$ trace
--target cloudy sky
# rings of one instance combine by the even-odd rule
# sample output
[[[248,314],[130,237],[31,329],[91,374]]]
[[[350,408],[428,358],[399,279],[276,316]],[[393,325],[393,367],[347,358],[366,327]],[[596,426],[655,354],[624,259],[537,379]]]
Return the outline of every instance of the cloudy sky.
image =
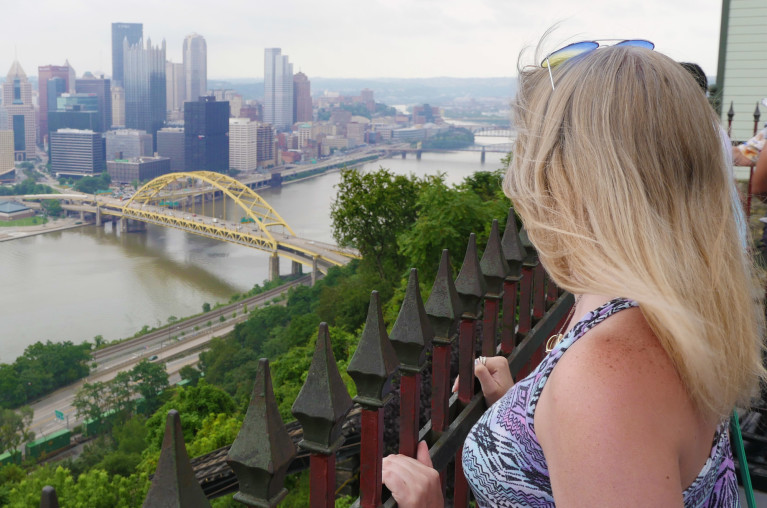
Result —
[[[563,43],[596,38],[646,38],[656,43],[656,48],[675,59],[698,62],[710,76],[716,74],[721,2],[706,0],[591,0],[584,2],[561,0],[225,0],[217,2],[194,0],[54,0],[3,1],[0,28],[0,73],[5,74],[16,54],[27,75],[36,75],[39,65],[62,64],[68,59],[79,75],[86,71],[111,73],[111,22],[141,22],[144,27],[144,36],[155,42],[166,39],[168,59],[180,62],[183,38],[194,31],[204,36],[208,45],[208,78],[263,78],[263,48],[280,46],[294,64],[294,71],[301,70],[311,77],[367,78],[382,77],[492,77],[516,75],[517,57],[523,48],[537,42],[546,29],[559,22],[559,27],[548,42],[551,50]]]

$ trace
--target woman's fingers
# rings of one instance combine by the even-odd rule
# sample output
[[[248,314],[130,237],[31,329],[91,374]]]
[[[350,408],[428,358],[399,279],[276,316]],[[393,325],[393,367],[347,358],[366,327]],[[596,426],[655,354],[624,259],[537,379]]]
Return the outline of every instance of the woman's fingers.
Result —
[[[419,442],[416,459],[402,455],[390,455],[383,458],[382,480],[389,490],[401,508],[420,508],[436,506],[443,506],[443,501],[439,473],[433,469],[426,442]]]

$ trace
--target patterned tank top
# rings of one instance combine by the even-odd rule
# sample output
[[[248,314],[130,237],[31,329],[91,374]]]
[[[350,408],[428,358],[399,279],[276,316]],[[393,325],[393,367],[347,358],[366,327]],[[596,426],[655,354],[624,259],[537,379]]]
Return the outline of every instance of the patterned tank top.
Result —
[[[547,464],[534,429],[534,416],[537,403],[546,382],[556,364],[569,347],[589,330],[615,313],[638,305],[628,299],[614,299],[584,316],[529,376],[515,384],[505,395],[488,409],[471,430],[464,444],[462,459],[464,472],[479,507],[555,507]],[[739,506],[737,485],[727,423],[723,422],[717,428],[709,457],[696,479],[683,493],[684,507],[728,507]]]

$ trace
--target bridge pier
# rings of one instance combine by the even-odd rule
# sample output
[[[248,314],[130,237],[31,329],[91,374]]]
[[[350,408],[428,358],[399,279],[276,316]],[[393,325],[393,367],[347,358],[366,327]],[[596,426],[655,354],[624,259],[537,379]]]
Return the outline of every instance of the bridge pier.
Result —
[[[81,209],[79,213],[80,215],[80,220],[83,221],[85,220],[85,212],[82,210]]]
[[[401,154],[402,159],[406,159],[406,151],[402,151]]]
[[[318,271],[318,259],[316,256],[312,258],[312,264],[311,281],[311,285],[312,287],[316,284]]]
[[[484,164],[486,159],[486,151],[484,145],[481,152],[481,163]]]
[[[102,224],[102,216],[100,207],[96,207],[96,224],[97,226],[101,226]]]
[[[278,280],[280,276],[279,269],[279,258],[277,252],[273,252],[269,260],[269,280],[272,281]]]
[[[417,150],[416,154],[416,158],[417,160],[421,160],[422,151],[421,150]]]
[[[301,263],[294,261],[292,261],[291,272],[292,275],[301,275],[303,272]]]

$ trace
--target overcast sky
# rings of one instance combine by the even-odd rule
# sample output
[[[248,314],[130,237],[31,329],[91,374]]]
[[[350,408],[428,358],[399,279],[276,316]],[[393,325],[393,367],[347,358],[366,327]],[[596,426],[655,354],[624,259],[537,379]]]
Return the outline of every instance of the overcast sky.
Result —
[[[565,0],[238,0],[209,1],[189,0],[3,0],[0,28],[0,73],[4,76],[14,60],[14,51],[27,74],[36,76],[38,65],[63,64],[67,58],[80,76],[85,71],[111,73],[111,22],[141,22],[145,36],[156,42],[166,39],[168,59],[180,62],[183,38],[194,31],[204,36],[208,47],[208,78],[263,78],[263,50],[267,47],[281,47],[295,67],[311,77],[364,78],[385,77],[495,77],[516,75],[517,56],[524,47],[536,43],[548,27],[561,22],[548,45],[551,50],[565,42],[597,38],[646,38],[656,43],[656,49],[675,59],[698,62],[709,75],[716,75],[721,9],[721,2],[701,0],[590,0],[584,3]]]

